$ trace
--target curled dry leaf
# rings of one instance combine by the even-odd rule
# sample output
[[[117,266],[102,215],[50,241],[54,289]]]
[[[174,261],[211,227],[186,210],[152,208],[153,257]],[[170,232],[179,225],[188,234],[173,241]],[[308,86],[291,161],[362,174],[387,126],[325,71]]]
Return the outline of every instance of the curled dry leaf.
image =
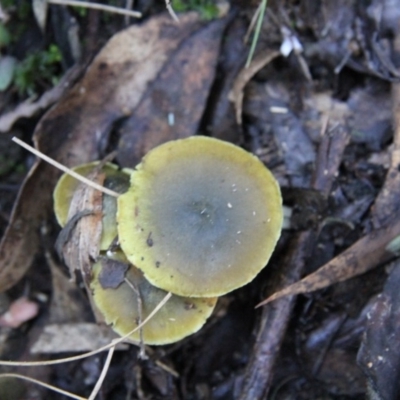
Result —
[[[115,35],[106,45],[94,60],[83,77],[38,124],[34,136],[35,145],[39,150],[67,166],[74,166],[101,158],[101,152],[108,146],[108,137],[114,123],[133,113],[154,79],[158,76],[164,65],[175,53],[182,42],[202,26],[197,14],[192,13],[181,16],[179,25],[172,21],[169,15],[156,16],[144,24],[133,26]],[[14,285],[23,276],[30,265],[39,243],[38,233],[40,225],[49,218],[52,198],[52,191],[60,172],[38,160],[28,175],[21,189],[11,217],[11,221],[0,245],[0,291],[4,291]],[[149,145],[147,136],[135,129],[123,138],[134,150],[133,158],[140,159]],[[192,62],[193,57],[202,63],[202,55],[188,49],[188,61]],[[207,85],[199,86],[202,90],[203,96],[207,96]],[[210,39],[220,41],[217,33],[222,34],[222,29],[213,32],[218,37]],[[207,61],[215,62],[216,56],[206,56]],[[156,104],[160,98],[153,92],[152,99]],[[192,64],[192,73],[198,69]],[[184,104],[181,108],[191,112]],[[176,68],[175,73],[180,74],[180,68]],[[167,112],[164,120],[167,125]],[[191,130],[198,125],[193,123]],[[191,81],[196,83],[195,75]],[[137,143],[133,147],[131,141]]]
[[[65,243],[61,243],[59,247],[66,264],[70,269],[70,276],[74,277],[75,268],[80,270],[87,284],[91,275],[91,265],[92,261],[97,259],[99,252],[99,248],[102,232],[102,220],[103,214],[102,210],[103,200],[103,193],[84,184],[80,184],[78,188],[73,195],[68,216],[68,221],[74,221],[74,225],[70,234]],[[106,175],[96,170],[88,175],[89,179],[98,184],[102,185]],[[69,229],[68,222],[64,229]],[[77,215],[79,220],[74,220]]]
[[[345,251],[311,274],[299,281],[275,293],[257,305],[258,307],[285,296],[308,293],[327,287],[335,283],[341,282],[361,274],[375,267],[379,264],[392,258],[395,255],[386,250],[386,246],[397,236],[400,235],[400,220],[394,220],[394,222],[386,227],[372,232],[359,240]]]
[[[234,83],[232,91],[229,96],[231,101],[234,102],[236,111],[236,119],[238,124],[241,125],[242,123],[242,110],[244,93],[244,89],[248,82],[252,79],[254,75],[269,63],[280,55],[280,52],[275,50],[269,50],[265,56],[264,54],[254,59],[248,67],[243,68],[237,77]]]

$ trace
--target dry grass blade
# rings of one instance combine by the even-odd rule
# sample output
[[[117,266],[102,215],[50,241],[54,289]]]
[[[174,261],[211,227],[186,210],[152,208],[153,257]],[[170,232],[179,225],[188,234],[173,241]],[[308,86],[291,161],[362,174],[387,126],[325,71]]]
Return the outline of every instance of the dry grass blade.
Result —
[[[130,280],[125,277],[125,281],[135,294],[137,299],[138,310],[139,318],[139,326],[143,319],[143,314],[142,297],[139,290],[138,289]],[[139,358],[144,359],[148,358],[147,357],[145,351],[145,346],[143,338],[143,329],[140,329],[139,333],[140,337],[139,345],[140,347]]]
[[[100,185],[99,185],[83,176],[75,172],[42,153],[19,139],[15,137],[12,138],[13,141],[40,158],[52,165],[75,178],[85,184],[106,194],[114,197],[118,197],[119,193],[115,192]]]
[[[0,374],[0,378],[14,378],[24,380],[38,385],[46,388],[50,390],[64,395],[68,397],[73,399],[84,400],[94,400],[100,389],[108,371],[112,358],[113,354],[115,350],[116,340],[114,340],[115,345],[110,348],[105,362],[101,373],[91,394],[88,399],[74,394],[70,392],[60,389],[52,385],[47,384],[38,380],[18,374],[10,373]]]
[[[56,387],[37,380],[29,377],[24,376],[19,374],[11,373],[3,373],[5,374],[0,374],[0,379],[3,378],[14,378],[24,380],[38,385],[48,389],[55,392],[62,394],[73,399],[82,400],[87,400],[86,398],[82,397]]]
[[[94,9],[113,13],[120,14],[133,17],[140,18],[143,16],[140,12],[134,11],[129,10],[117,7],[105,5],[97,3],[92,3],[83,1],[71,0],[48,0],[48,3],[62,5],[71,6],[75,6]]]
[[[256,12],[253,15],[250,24],[248,28],[245,36],[243,40],[246,45],[249,41],[250,37],[259,18],[260,13],[261,11],[261,7],[262,3],[260,3],[260,4],[257,8]]]
[[[44,361],[23,362],[5,361],[0,360],[0,365],[5,366],[24,366],[22,367],[45,365],[52,365],[61,364],[65,362],[70,362],[86,358],[91,356],[102,352],[108,350],[113,347],[129,338],[133,333],[141,329],[148,321],[152,319],[157,312],[162,308],[171,297],[172,293],[168,293],[159,304],[154,309],[145,320],[134,329],[125,335],[113,342],[96,350],[79,355],[60,359]]]
[[[257,16],[258,17],[253,19],[256,20],[256,26],[251,46],[245,67],[248,68],[250,65],[252,61],[255,51],[256,46],[259,38],[266,9],[267,5],[267,0],[262,0],[256,12]]]
[[[89,400],[94,400],[100,389],[108,371],[112,358],[113,354],[115,350],[115,346],[114,346],[110,348],[105,362],[101,373],[91,394],[88,399]],[[117,341],[113,340],[113,343]]]

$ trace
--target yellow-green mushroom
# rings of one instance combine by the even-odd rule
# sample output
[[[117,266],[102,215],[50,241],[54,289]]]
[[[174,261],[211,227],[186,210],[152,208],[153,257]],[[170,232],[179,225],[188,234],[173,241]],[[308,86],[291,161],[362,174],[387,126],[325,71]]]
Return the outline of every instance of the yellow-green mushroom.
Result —
[[[57,220],[61,227],[66,226],[71,201],[75,191],[80,183],[77,179],[66,173],[60,178],[53,192],[54,206],[54,210]],[[116,198],[105,194],[103,196],[103,214],[102,223],[103,227],[100,246],[100,250],[107,250],[111,243],[117,236],[117,226],[115,218],[117,206]],[[121,194],[129,188],[129,178],[131,170],[128,169],[120,170],[116,164],[108,163],[102,167],[101,172],[104,172],[106,176],[104,183],[105,187]],[[85,176],[91,172],[100,164],[96,161],[71,168],[81,175]]]
[[[114,331],[123,336],[127,334],[139,325],[155,308],[166,296],[166,292],[151,285],[143,276],[141,271],[129,264],[122,252],[116,252],[113,256],[101,259],[93,265],[93,278],[91,284],[94,302],[104,317],[106,323],[111,325]],[[187,336],[196,332],[201,328],[214,309],[218,298],[186,298],[173,295],[167,302],[143,327],[143,342],[152,345],[160,345],[172,343],[180,340]],[[140,341],[140,334],[138,330],[129,337],[135,341]]]
[[[130,262],[143,271],[145,277],[152,285],[181,296],[198,297],[211,297],[223,295],[251,281],[267,263],[280,235],[283,216],[280,190],[277,182],[271,173],[257,157],[234,145],[212,138],[198,136],[180,140],[168,142],[150,151],[131,174],[131,185],[128,191],[118,197],[117,217],[119,241],[122,249]]]

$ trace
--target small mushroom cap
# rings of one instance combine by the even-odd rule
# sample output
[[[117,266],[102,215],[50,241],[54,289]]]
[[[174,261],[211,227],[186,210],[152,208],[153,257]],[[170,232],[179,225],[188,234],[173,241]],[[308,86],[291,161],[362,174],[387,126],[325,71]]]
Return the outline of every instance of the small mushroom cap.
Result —
[[[77,179],[66,173],[60,177],[53,193],[54,205],[54,210],[57,220],[61,227],[65,226],[67,222],[68,214],[72,198],[75,191],[81,183]],[[117,235],[117,227],[115,218],[117,207],[117,202],[115,197],[103,194],[103,215],[102,222],[103,228],[100,246],[100,250],[106,250]],[[119,193],[125,192],[129,186],[129,174],[132,170],[120,170],[116,164],[108,163],[103,166],[101,171],[105,173],[106,177],[104,182],[104,186]],[[81,175],[86,176],[95,169],[99,162],[97,161],[71,168]]]
[[[203,325],[214,309],[218,298],[187,298],[173,295],[168,301],[143,328],[143,343],[154,345],[161,345],[176,342],[193,333],[197,332]],[[99,262],[93,265],[93,278],[91,285],[94,301],[99,310],[104,316],[106,323],[111,324],[114,331],[122,336],[127,334],[137,326],[139,322],[138,300],[136,292],[125,281],[116,288],[104,288],[99,277],[103,264]],[[142,320],[144,320],[164,298],[168,293],[153,286],[143,277],[142,271],[130,265],[125,277],[139,291],[142,304]],[[120,253],[115,253],[115,257],[118,261],[128,263],[121,251]],[[139,341],[140,337],[139,330],[130,336],[132,340]]]
[[[118,210],[117,214],[119,241],[123,250],[130,262],[142,270],[152,285],[182,296],[205,297],[220,296],[251,281],[267,263],[280,235],[283,217],[281,196],[279,186],[271,173],[258,158],[234,145],[212,138],[198,136],[166,143],[150,151],[132,173],[130,189],[118,198]]]

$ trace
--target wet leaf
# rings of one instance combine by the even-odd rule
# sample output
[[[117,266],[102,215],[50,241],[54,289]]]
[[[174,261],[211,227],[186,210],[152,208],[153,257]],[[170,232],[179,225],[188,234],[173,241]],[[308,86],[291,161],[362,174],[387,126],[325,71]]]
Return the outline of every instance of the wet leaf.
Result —
[[[14,75],[15,68],[17,61],[14,57],[10,56],[3,56],[1,57],[0,58],[0,91],[3,91],[7,89],[11,83]]]
[[[214,76],[220,48],[220,42],[227,20],[217,20],[188,35],[179,45],[143,98],[140,104],[130,118],[122,125],[118,147],[118,161],[125,167],[134,167],[140,160],[143,155],[156,146],[167,141],[186,137],[196,134],[201,120]]]
[[[116,289],[120,284],[124,282],[126,272],[129,268],[129,264],[108,258],[103,258],[100,260],[101,266],[101,270],[98,279],[103,289],[110,288]]]
[[[371,391],[375,393],[377,399],[386,400],[398,398],[400,392],[399,390],[398,379],[400,372],[400,361],[398,355],[398,350],[400,343],[400,294],[399,290],[400,280],[400,265],[398,261],[389,276],[383,291],[376,299],[368,316],[367,325],[362,344],[358,354],[358,362],[363,371],[369,377]]]

